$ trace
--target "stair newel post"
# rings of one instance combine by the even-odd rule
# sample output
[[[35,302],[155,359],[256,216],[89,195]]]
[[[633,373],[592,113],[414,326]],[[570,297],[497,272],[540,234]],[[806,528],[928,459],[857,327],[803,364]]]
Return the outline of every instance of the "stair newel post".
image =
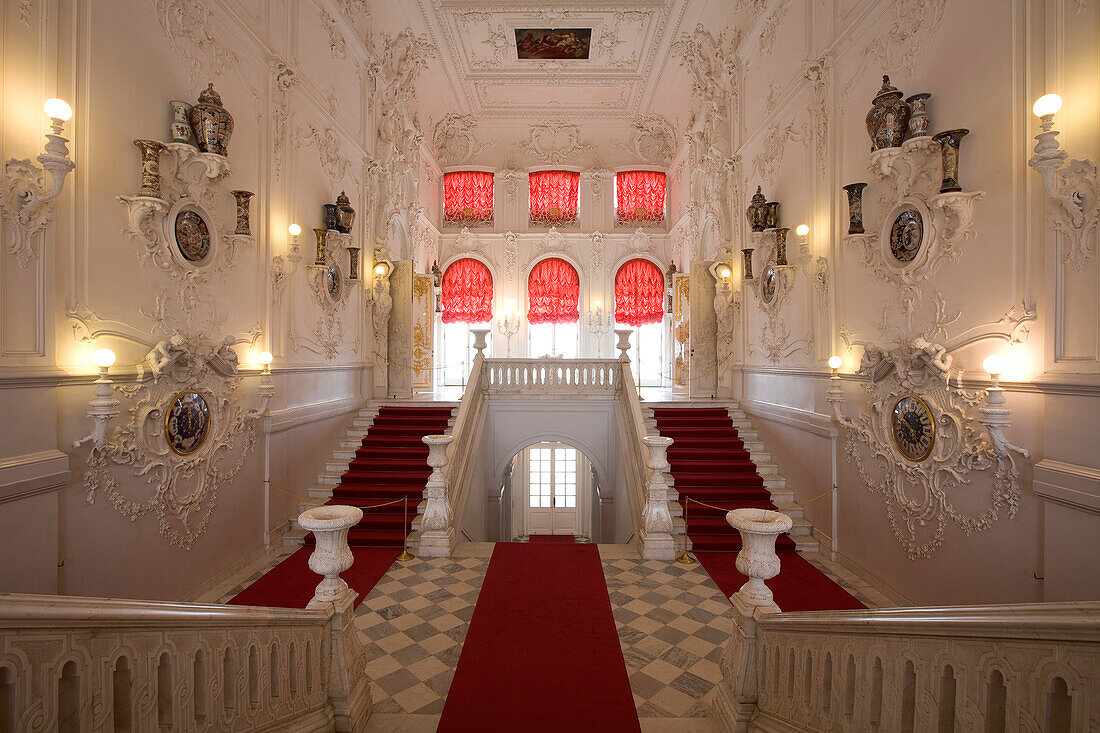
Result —
[[[442,469],[448,464],[447,449],[454,439],[452,435],[428,435],[421,439],[429,447],[428,465],[433,469],[424,490],[425,508],[421,521],[421,534],[418,545],[418,554],[422,557],[450,557],[455,541],[455,531],[453,525],[453,509],[449,500],[446,481]]]
[[[643,512],[641,536],[642,544],[642,555],[644,559],[672,560],[676,557],[674,540],[672,536],[673,520],[668,508],[668,485],[666,473],[670,467],[667,458],[667,449],[673,442],[671,438],[660,436],[644,436],[641,441],[648,447],[647,465],[651,472],[646,491],[646,502]]]
[[[362,640],[353,623],[356,594],[339,575],[353,565],[354,557],[347,543],[348,531],[362,519],[364,513],[357,507],[338,505],[322,505],[303,512],[298,518],[298,525],[314,534],[316,546],[308,561],[309,568],[323,577],[306,609],[320,610],[328,615],[330,641],[328,659],[328,699],[334,713],[336,732],[363,731],[372,708],[369,679],[366,672],[367,656]]]
[[[777,536],[790,530],[793,524],[790,516],[774,511],[755,508],[742,508],[728,511],[726,521],[741,534],[742,546],[736,560],[736,568],[750,579],[730,599],[734,607],[734,629],[721,660],[722,679],[712,705],[713,715],[725,730],[746,731],[755,711],[758,697],[757,681],[758,673],[757,622],[764,616],[779,612],[771,591],[763,582],[779,574],[780,561],[774,549]]]

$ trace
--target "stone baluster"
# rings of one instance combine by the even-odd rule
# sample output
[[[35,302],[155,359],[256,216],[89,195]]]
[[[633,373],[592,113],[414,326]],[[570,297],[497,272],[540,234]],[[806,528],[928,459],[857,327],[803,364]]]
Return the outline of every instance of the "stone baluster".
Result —
[[[668,508],[668,487],[667,472],[670,468],[667,458],[667,450],[674,440],[670,438],[658,436],[644,436],[641,441],[648,447],[647,466],[651,471],[646,494],[646,502],[643,512],[643,524],[640,534],[642,542],[642,555],[644,559],[671,560],[676,558],[675,544],[672,536],[673,520]]]
[[[446,481],[442,471],[448,461],[446,453],[448,447],[455,439],[450,435],[427,435],[422,439],[429,449],[428,464],[433,470],[427,481],[424,493],[425,508],[421,521],[421,531],[418,553],[420,557],[450,557],[455,541],[455,531],[453,525],[453,509],[449,501]]]
[[[790,530],[793,524],[790,516],[774,511],[755,508],[729,510],[726,521],[740,533],[743,546],[736,559],[737,570],[750,578],[730,599],[734,607],[734,629],[720,663],[723,678],[712,705],[714,717],[722,729],[741,733],[746,732],[755,711],[758,696],[757,683],[757,623],[763,616],[779,612],[771,591],[764,582],[780,573],[780,561],[775,552],[775,543],[778,535]]]
[[[336,732],[363,731],[372,708],[369,678],[366,673],[367,657],[361,638],[353,624],[356,593],[338,576],[353,565],[354,558],[347,543],[348,531],[362,519],[363,511],[356,507],[337,505],[323,505],[303,512],[298,518],[299,526],[315,535],[316,546],[309,560],[309,568],[323,577],[306,609],[320,610],[328,614],[331,642],[328,664],[329,700],[334,712]]]

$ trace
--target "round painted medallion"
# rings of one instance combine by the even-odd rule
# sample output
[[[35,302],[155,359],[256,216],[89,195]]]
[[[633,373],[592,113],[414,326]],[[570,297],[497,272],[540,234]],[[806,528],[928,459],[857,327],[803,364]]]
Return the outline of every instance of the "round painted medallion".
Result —
[[[889,244],[892,255],[899,263],[909,263],[915,259],[920,249],[923,239],[923,222],[919,212],[907,209],[898,214],[891,227]]]
[[[342,274],[339,268],[335,263],[330,263],[324,274],[324,287],[330,298],[334,301],[339,301],[343,285],[342,280]]]
[[[185,259],[192,262],[198,262],[204,260],[210,252],[211,238],[208,224],[199,213],[190,209],[185,209],[177,214],[174,225],[175,239],[178,249]]]
[[[924,460],[931,453],[935,439],[935,424],[933,416],[926,403],[920,398],[914,395],[906,395],[899,399],[894,408],[892,415],[891,427],[895,446],[905,459],[916,462]]]
[[[209,428],[209,410],[205,398],[197,391],[185,391],[176,395],[169,405],[165,418],[165,437],[171,449],[177,454],[186,455],[193,453],[201,447],[207,436]]]
[[[777,272],[773,266],[770,264],[766,266],[762,275],[761,286],[761,294],[763,301],[769,304],[773,302],[776,294],[776,288]]]

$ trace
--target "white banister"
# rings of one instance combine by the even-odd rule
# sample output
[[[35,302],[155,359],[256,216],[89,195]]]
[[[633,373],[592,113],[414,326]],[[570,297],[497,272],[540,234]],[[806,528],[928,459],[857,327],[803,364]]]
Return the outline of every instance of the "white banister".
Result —
[[[735,594],[734,634],[722,660],[723,677],[713,708],[723,731],[805,730],[810,731],[910,730],[915,731],[1082,731],[1100,728],[1100,602],[1091,602],[792,613],[776,613],[739,604]]]
[[[485,359],[486,373],[485,389],[490,395],[501,394],[511,394],[527,396],[546,395],[614,395],[620,390],[620,385],[618,361],[613,359],[524,358],[520,359]]]

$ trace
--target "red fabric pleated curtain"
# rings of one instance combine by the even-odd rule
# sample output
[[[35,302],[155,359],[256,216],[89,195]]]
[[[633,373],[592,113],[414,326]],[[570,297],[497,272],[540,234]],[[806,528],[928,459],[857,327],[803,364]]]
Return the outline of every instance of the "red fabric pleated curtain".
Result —
[[[529,173],[530,220],[532,224],[548,226],[572,225],[577,223],[578,210],[579,172],[554,170]]]
[[[639,226],[658,225],[664,222],[664,216],[666,193],[666,177],[664,173],[652,171],[623,171],[616,175],[616,224],[622,226]]]
[[[453,323],[457,322],[476,323],[492,321],[493,281],[491,273],[487,266],[478,260],[470,258],[463,258],[452,263],[444,273],[441,285],[441,319],[443,323]]]
[[[529,304],[528,313],[528,321],[533,324],[546,323],[571,323],[579,321],[579,277],[577,271],[567,262],[559,258],[548,258],[536,263],[529,276],[528,289]]]
[[[659,267],[647,260],[639,258],[630,260],[620,267],[615,278],[615,319],[617,323],[635,326],[662,322],[664,315],[665,287],[664,277]]]
[[[459,171],[443,174],[444,223],[480,226],[491,226],[493,222],[494,188],[494,174],[490,172],[474,171]]]

